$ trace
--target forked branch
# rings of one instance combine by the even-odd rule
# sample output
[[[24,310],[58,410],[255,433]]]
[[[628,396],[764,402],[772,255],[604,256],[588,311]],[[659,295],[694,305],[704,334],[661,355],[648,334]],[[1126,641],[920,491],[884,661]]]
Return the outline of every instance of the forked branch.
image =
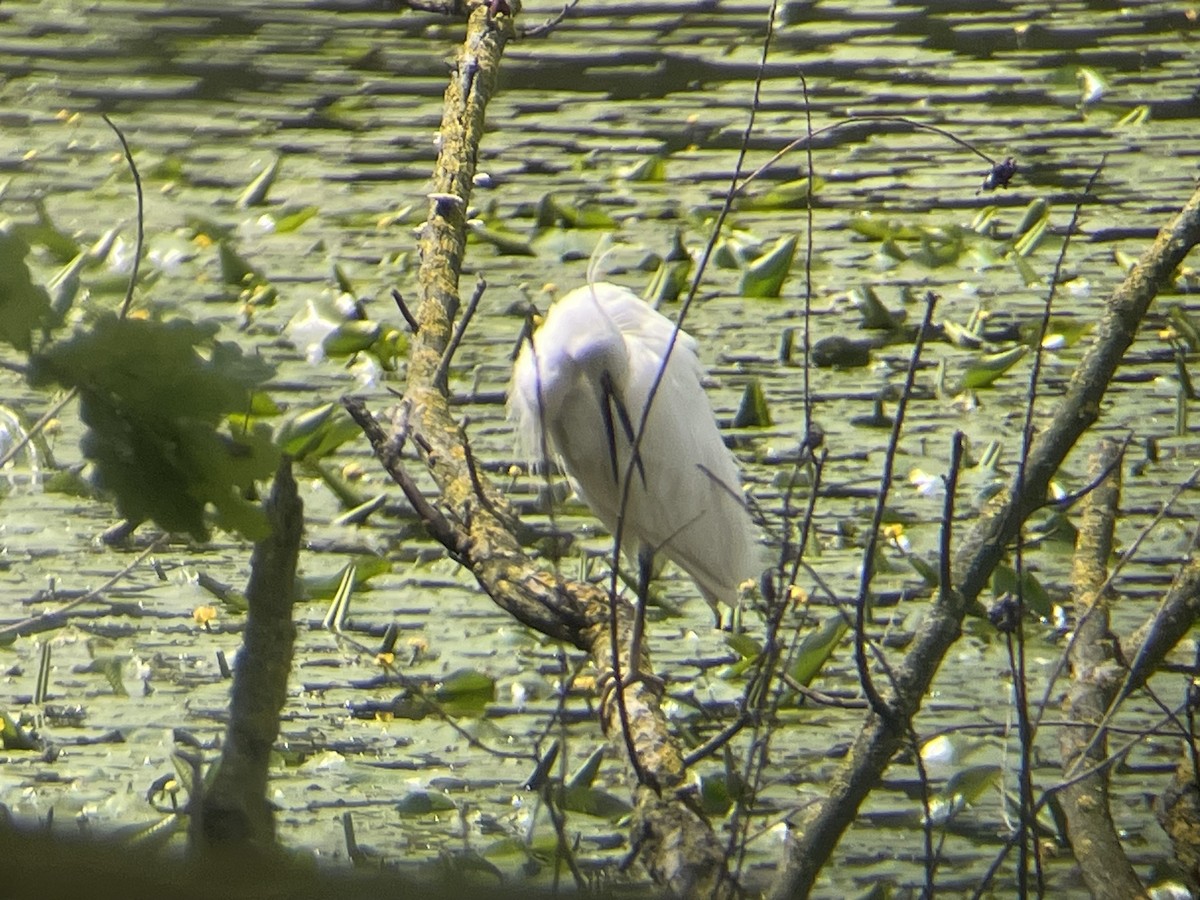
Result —
[[[466,220],[487,103],[492,94],[503,49],[512,36],[517,7],[472,2],[466,36],[447,87],[429,215],[420,233],[420,292],[409,359],[403,423],[439,491],[437,500],[422,498],[398,453],[403,435],[386,433],[362,403],[349,397],[343,403],[369,437],[376,454],[452,557],[468,568],[493,601],[527,625],[586,651],[602,672],[612,665],[608,639],[609,596],[592,585],[577,583],[537,569],[512,534],[513,513],[503,494],[474,469],[465,433],[451,415],[447,394],[450,369],[445,365],[460,304],[458,287],[466,243]],[[685,802],[685,769],[680,748],[670,733],[656,693],[644,680],[625,685],[622,698],[633,728],[624,736],[617,720],[615,703],[602,704],[607,732],[625,757],[627,740],[637,758],[636,770],[660,790],[636,786],[633,846],[655,882],[676,896],[710,896],[727,878],[722,847],[706,821]],[[617,597],[622,670],[629,671],[628,653],[632,607]],[[640,670],[649,672],[649,661],[643,658]]]

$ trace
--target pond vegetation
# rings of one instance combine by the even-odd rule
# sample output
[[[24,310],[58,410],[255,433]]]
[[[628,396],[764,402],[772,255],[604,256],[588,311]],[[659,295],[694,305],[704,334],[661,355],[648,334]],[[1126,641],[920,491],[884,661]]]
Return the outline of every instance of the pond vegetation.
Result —
[[[641,806],[620,734],[601,729],[600,671],[575,644],[538,633],[494,603],[376,458],[342,397],[353,394],[390,429],[429,424],[401,403],[424,342],[402,315],[424,316],[422,272],[441,199],[433,180],[449,66],[463,37],[462,21],[368,2],[215,4],[199,9],[121,0],[86,8],[43,0],[0,10],[0,48],[13,63],[0,81],[0,477],[0,648],[5,688],[0,801],[16,823],[183,844],[188,792],[226,744],[231,666],[243,641],[252,548],[271,532],[263,503],[283,456],[293,461],[305,518],[294,609],[298,632],[268,790],[279,842],[299,854],[512,887],[579,883],[640,890],[657,872],[622,866],[636,848],[628,817]],[[735,633],[721,632],[689,579],[669,566],[652,587],[648,640],[655,671],[668,681],[660,712],[684,753],[702,748],[738,720],[743,730],[691,763],[685,781],[746,886],[787,893],[786,839],[840,782],[885,680],[928,631],[947,571],[947,511],[958,543],[1028,476],[1029,437],[1053,431],[1072,376],[1106,334],[1110,294],[1193,191],[1199,114],[1195,12],[1179,5],[990,3],[945,10],[901,2],[780,4],[765,64],[766,3],[579,3],[551,30],[507,45],[466,213],[463,297],[487,280],[447,366],[432,368],[473,465],[540,565],[563,580],[608,585],[613,541],[562,480],[528,472],[502,410],[512,359],[532,312],[583,281],[598,244],[612,243],[604,274],[686,321],[711,380],[708,391],[779,569]],[[1094,750],[1060,745],[1075,688],[1064,669],[1090,588],[1105,594],[1112,632],[1132,654],[1094,666],[1133,666],[1134,635],[1192,576],[1197,445],[1189,417],[1197,348],[1196,274],[1185,262],[1162,281],[1087,434],[1047,479],[1048,505],[1032,498],[1020,540],[993,547],[996,562],[885,777],[867,796],[812,889],[819,896],[902,891],[1086,894],[1057,803],[1065,756]],[[1195,646],[1184,640],[1114,707],[1111,806],[1124,853],[1143,883],[1184,878],[1152,806],[1194,738],[1188,702]],[[1072,570],[1072,551],[1109,527],[1082,510],[1097,481],[1121,473],[1107,587]],[[1022,818],[1022,771],[1036,831],[1042,885],[1011,844]],[[403,466],[437,503],[437,463],[409,444]],[[766,668],[776,673],[762,719],[740,721]],[[743,146],[743,174],[763,169],[722,211]],[[1107,470],[1091,461],[1106,437],[1125,449]],[[559,7],[529,3],[521,21],[545,22]]]

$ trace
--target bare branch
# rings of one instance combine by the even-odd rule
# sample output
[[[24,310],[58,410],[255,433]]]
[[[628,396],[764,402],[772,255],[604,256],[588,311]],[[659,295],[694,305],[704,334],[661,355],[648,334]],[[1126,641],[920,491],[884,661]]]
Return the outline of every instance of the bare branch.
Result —
[[[996,496],[958,550],[952,568],[954,585],[940,594],[917,633],[907,656],[896,672],[897,698],[917,710],[946,652],[959,635],[965,610],[978,598],[1009,543],[1029,514],[1043,504],[1050,482],[1075,442],[1100,417],[1101,401],[1120,362],[1160,284],[1168,279],[1200,238],[1200,190],[1196,191],[1109,298],[1096,332],[1096,340],[1076,370],[1064,396],[1033,443],[1023,470],[1023,491],[1015,495],[1011,489]],[[805,813],[768,896],[778,899],[804,896],[811,890],[818,872],[865,798],[906,738],[906,732],[895,723],[871,714],[856,739],[841,771],[832,781],[828,796]]]
[[[1102,722],[1120,683],[1113,636],[1109,632],[1107,563],[1112,551],[1114,526],[1119,506],[1120,476],[1120,445],[1105,439],[1091,461],[1091,474],[1110,473],[1086,499],[1072,569],[1076,608],[1083,613],[1070,656],[1071,684],[1064,702],[1064,713],[1068,722],[1086,724],[1088,728],[1067,727],[1062,730],[1060,740],[1064,776],[1069,777],[1086,763],[1096,765],[1107,757],[1107,743]],[[1069,838],[1083,877],[1093,897],[1099,900],[1121,900],[1145,896],[1144,888],[1130,865],[1112,821],[1108,798],[1108,768],[1097,769],[1091,777],[1068,785],[1060,793]]]

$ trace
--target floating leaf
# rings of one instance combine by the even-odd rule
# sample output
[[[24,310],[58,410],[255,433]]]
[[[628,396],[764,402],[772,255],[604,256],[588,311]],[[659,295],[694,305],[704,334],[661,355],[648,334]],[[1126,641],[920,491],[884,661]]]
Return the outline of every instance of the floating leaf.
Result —
[[[50,296],[42,286],[34,283],[25,261],[30,248],[26,241],[10,229],[0,227],[0,340],[23,352],[29,352],[32,347],[32,331],[41,327],[48,327],[54,318]]]
[[[36,223],[13,224],[7,227],[29,244],[44,247],[61,265],[70,262],[81,250],[79,244],[69,235],[59,229],[50,216],[43,199],[34,199],[34,204],[38,219]]]
[[[909,259],[930,268],[936,268],[959,263],[966,247],[962,232],[958,229],[932,229],[924,230],[920,238],[920,248],[909,255]]]
[[[840,614],[833,614],[826,619],[817,630],[808,633],[797,648],[794,659],[788,671],[789,676],[797,683],[808,686],[831,656],[838,643],[850,626]]]
[[[791,181],[782,183],[760,194],[746,195],[738,199],[737,208],[744,210],[770,210],[806,208],[810,193],[810,179],[804,177]],[[822,180],[818,179],[811,182],[812,193],[816,192],[823,184]]]
[[[997,597],[1007,594],[1022,597],[1027,607],[1040,617],[1047,618],[1053,614],[1053,605],[1047,592],[1032,572],[1027,569],[1023,570],[1022,577],[1018,579],[1017,572],[1012,567],[1005,565],[998,565],[992,574],[991,583],[993,595]]]
[[[461,669],[454,672],[438,683],[433,692],[433,699],[447,711],[457,715],[476,715],[482,713],[486,705],[495,699],[495,683],[494,679],[477,670]]]
[[[268,166],[257,176],[250,183],[239,197],[236,204],[240,208],[245,209],[263,204],[277,177],[281,168],[282,156],[276,155]]]
[[[983,346],[983,339],[976,329],[978,326],[974,324],[970,327],[964,327],[951,320],[944,320],[942,324],[943,332],[949,343],[958,348],[972,350],[976,350]]]
[[[222,241],[219,245],[219,255],[222,283],[242,287],[251,282],[264,280],[263,275],[249,261],[236,251],[228,241]]]
[[[310,205],[293,210],[287,210],[275,220],[274,232],[278,234],[283,234],[295,232],[305,223],[315,216],[320,208],[314,205]]]
[[[560,224],[577,229],[613,229],[618,225],[616,221],[600,203],[592,201],[577,204],[569,203],[547,196],[544,201],[548,204],[548,210],[539,213],[539,224],[541,224],[546,211],[550,213],[551,218],[549,224]]]
[[[326,356],[333,358],[346,357],[369,349],[379,338],[383,331],[382,325],[375,321],[352,319],[339,324],[324,339],[321,346]]]
[[[43,743],[34,733],[20,727],[7,713],[0,711],[0,746],[5,750],[35,751],[43,749]]]
[[[624,181],[639,183],[660,182],[665,181],[666,171],[665,158],[659,154],[646,156],[629,165],[623,167],[617,170],[617,177]]]
[[[949,821],[962,809],[976,802],[990,789],[999,785],[1002,774],[1001,767],[993,765],[980,765],[966,768],[952,776],[938,793],[930,807],[930,818],[935,823],[941,825]]]
[[[604,790],[593,787],[578,787],[565,789],[562,794],[562,807],[566,810],[615,821],[629,814],[633,810],[629,803]]]
[[[592,787],[606,753],[606,747],[602,745],[592,752],[584,763],[567,781],[567,789]]]
[[[772,249],[749,263],[743,270],[739,290],[740,296],[763,298],[779,296],[783,284],[790,270],[797,244],[797,237],[793,235],[779,240]]]
[[[328,455],[346,442],[360,435],[361,431],[340,404],[327,403],[299,413],[286,421],[279,429],[276,440],[281,450],[297,461],[319,459]]]
[[[862,315],[862,325],[863,329],[891,330],[903,323],[907,314],[902,310],[893,311],[888,309],[879,298],[874,288],[869,285],[864,285],[850,290],[849,295],[851,300]]]
[[[659,261],[655,274],[643,295],[643,299],[656,308],[662,303],[676,301],[689,285],[693,261],[684,243],[681,229],[676,229],[671,247],[666,256]]]
[[[1048,227],[1050,215],[1050,208],[1048,202],[1043,198],[1038,198],[1031,202],[1026,209],[1021,221],[1014,232],[1013,248],[1018,255],[1023,257],[1031,254],[1042,240]]]
[[[548,750],[540,756],[534,770],[524,784],[524,790],[537,791],[552,781],[551,774],[557,761],[561,748],[561,742],[554,740]]]
[[[405,795],[396,805],[396,811],[402,816],[418,816],[432,813],[453,811],[457,808],[453,800],[441,792],[427,791],[414,791]]]
[[[1089,67],[1080,67],[1077,71],[1076,75],[1080,88],[1080,105],[1085,107],[1099,101],[1108,90],[1108,85],[1101,75],[1095,70]]]
[[[940,572],[935,566],[913,553],[909,553],[906,558],[912,567],[921,577],[927,586],[932,587],[937,587],[940,583]]]
[[[758,660],[762,653],[762,645],[745,631],[725,634],[725,643],[742,659]]]
[[[299,595],[304,600],[326,600],[332,598],[341,585],[346,571],[351,566],[355,567],[354,589],[358,590],[370,580],[391,571],[391,562],[384,557],[367,554],[354,555],[350,562],[335,572],[327,575],[311,575],[299,579]]]
[[[894,218],[886,218],[873,211],[866,210],[852,215],[849,222],[850,228],[862,236],[881,241],[916,240],[920,239],[924,229],[915,225],[911,225]]]
[[[737,411],[732,424],[736,428],[761,427],[769,427],[772,423],[770,411],[760,380],[756,378],[751,378],[746,385]]]
[[[339,293],[348,295],[352,297],[357,296],[353,283],[343,269],[340,264],[334,263],[332,269],[333,277]]]
[[[487,226],[477,220],[470,223],[470,235],[475,238],[494,247],[500,255],[534,256],[535,252],[527,238],[516,233]]]
[[[990,386],[1024,357],[1029,350],[1028,346],[1021,344],[1008,350],[982,357],[968,367],[961,381],[959,390],[971,390]]]

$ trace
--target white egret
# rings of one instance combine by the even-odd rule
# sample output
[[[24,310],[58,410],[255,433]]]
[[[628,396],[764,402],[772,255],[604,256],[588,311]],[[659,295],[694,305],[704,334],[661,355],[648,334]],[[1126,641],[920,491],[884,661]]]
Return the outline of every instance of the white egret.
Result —
[[[701,383],[702,373],[695,340],[681,330],[671,347],[674,324],[625,288],[599,281],[572,291],[555,302],[516,360],[508,397],[508,414],[517,426],[520,444],[530,459],[557,458],[581,497],[609,531],[615,534],[622,515],[622,548],[646,567],[651,554],[665,555],[690,575],[721,623],[719,603],[736,604],[741,583],[760,575],[759,553],[736,462],[723,441]],[[632,447],[651,389],[665,362],[665,371],[653,401],[634,465],[630,467]],[[632,480],[623,510],[623,481],[628,473]]]

